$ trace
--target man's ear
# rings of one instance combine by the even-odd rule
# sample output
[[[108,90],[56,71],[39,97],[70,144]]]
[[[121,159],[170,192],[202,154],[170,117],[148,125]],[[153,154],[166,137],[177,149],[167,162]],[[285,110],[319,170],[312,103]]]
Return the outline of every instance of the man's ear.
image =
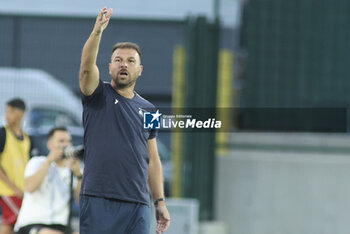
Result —
[[[140,65],[140,69],[139,76],[143,75],[142,74],[143,69],[143,65]]]

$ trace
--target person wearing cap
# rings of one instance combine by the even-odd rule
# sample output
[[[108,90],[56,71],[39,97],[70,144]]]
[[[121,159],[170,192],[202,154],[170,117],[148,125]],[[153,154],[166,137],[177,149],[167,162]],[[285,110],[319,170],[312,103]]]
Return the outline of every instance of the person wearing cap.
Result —
[[[30,138],[22,129],[22,122],[25,112],[25,105],[24,101],[18,98],[15,98],[8,101],[6,105],[6,111],[5,115],[7,124],[4,127],[0,128],[0,205],[2,209],[2,223],[1,225],[0,234],[12,234],[15,222],[16,222],[19,210],[21,206],[24,188],[24,172],[26,165],[29,160],[32,146]]]

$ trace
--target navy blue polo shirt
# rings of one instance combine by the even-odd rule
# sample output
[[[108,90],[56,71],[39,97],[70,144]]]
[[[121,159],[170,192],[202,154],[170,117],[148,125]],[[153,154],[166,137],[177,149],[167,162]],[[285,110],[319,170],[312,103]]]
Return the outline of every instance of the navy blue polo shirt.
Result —
[[[147,131],[143,129],[143,124],[142,111],[146,110],[150,111],[155,109],[154,105],[140,96],[136,92],[132,99],[125,98],[113,89],[110,83],[105,83],[100,80],[99,85],[92,95],[88,96],[82,95],[83,109],[84,141],[85,150],[84,155],[84,173],[81,191],[82,194],[115,199],[133,202],[137,202],[150,205],[150,193],[148,183],[148,167],[149,163],[148,144],[148,140],[156,137],[157,131]]]

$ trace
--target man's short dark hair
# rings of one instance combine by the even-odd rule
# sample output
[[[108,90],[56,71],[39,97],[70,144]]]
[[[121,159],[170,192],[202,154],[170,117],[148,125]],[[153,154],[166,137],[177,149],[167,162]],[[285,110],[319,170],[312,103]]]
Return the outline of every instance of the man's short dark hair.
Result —
[[[61,127],[55,127],[50,130],[47,137],[49,141],[50,138],[51,139],[56,131],[63,131],[68,132],[67,128],[65,127],[59,126]]]
[[[26,107],[24,101],[22,99],[18,98],[15,98],[10,100],[5,104],[8,106],[12,106],[10,107],[21,109],[19,110],[25,111]]]
[[[141,61],[141,59],[142,55],[140,47],[135,43],[131,42],[119,42],[117,43],[113,46],[112,55],[114,51],[118,49],[132,49],[136,50],[136,51],[139,55]]]

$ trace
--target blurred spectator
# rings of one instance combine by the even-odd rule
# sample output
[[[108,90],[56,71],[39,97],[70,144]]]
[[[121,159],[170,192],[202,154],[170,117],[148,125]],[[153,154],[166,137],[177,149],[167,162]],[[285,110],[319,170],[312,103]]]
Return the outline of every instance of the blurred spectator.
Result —
[[[21,126],[25,111],[25,104],[23,100],[16,98],[7,102],[6,109],[6,119],[7,125],[1,128],[0,129],[0,203],[2,210],[2,222],[0,234],[13,234],[13,229],[22,201],[24,186],[24,173],[25,167],[30,157],[31,143],[29,136],[22,130]]]
[[[25,192],[22,207],[19,213],[17,222],[14,229],[20,234],[58,234],[69,233],[68,220],[69,219],[71,187],[71,172],[75,177],[73,185],[75,189],[76,200],[78,201],[82,175],[81,173],[80,160],[74,157],[67,159],[64,155],[64,148],[71,145],[71,136],[66,128],[58,127],[51,129],[48,135],[47,146],[50,153],[46,156],[40,156],[34,157],[29,161],[25,171]]]

